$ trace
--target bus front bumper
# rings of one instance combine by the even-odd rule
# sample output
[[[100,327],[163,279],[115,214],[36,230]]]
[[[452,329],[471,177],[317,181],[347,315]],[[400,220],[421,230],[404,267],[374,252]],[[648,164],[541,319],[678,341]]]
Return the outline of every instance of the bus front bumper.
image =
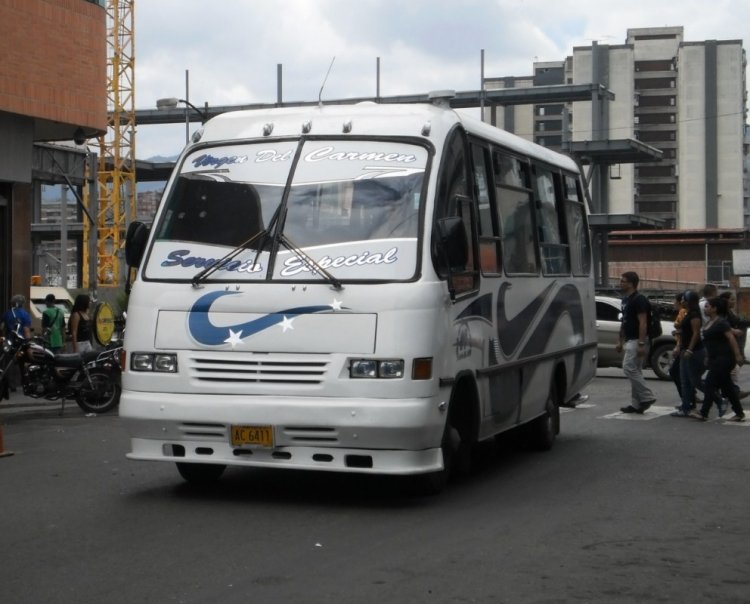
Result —
[[[188,463],[203,463],[382,474],[416,474],[437,471],[444,467],[440,447],[445,421],[444,406],[435,399],[350,399],[228,395],[193,395],[123,391],[120,404],[120,416],[125,422],[131,437],[131,459]],[[271,441],[263,444],[233,444],[232,439],[238,427],[271,431]]]

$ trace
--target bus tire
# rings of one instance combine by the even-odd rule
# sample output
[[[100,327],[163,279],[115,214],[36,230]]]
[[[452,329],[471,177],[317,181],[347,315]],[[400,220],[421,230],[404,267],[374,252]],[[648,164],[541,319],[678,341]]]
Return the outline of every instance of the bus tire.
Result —
[[[178,462],[176,464],[178,471],[184,480],[191,484],[198,486],[205,486],[216,482],[221,476],[226,469],[226,465],[214,464],[205,464]]]
[[[462,438],[459,430],[448,419],[445,426],[441,443],[441,447],[443,462],[443,468],[439,471],[418,475],[412,482],[411,494],[423,496],[432,496],[440,494],[445,488],[450,480],[467,473],[471,463],[471,447]]]
[[[528,424],[528,434],[530,443],[533,448],[543,451],[550,450],[554,444],[556,436],[559,432],[560,421],[558,388],[554,379],[551,383],[549,392],[545,406],[545,412]]]

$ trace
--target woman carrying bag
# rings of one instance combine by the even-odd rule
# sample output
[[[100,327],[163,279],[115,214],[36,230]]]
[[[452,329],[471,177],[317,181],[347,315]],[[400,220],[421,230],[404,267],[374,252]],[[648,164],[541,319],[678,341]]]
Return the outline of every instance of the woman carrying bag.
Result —
[[[76,297],[70,317],[69,326],[71,336],[72,352],[86,352],[92,350],[91,338],[92,334],[91,321],[88,313],[90,305],[90,297],[85,294],[81,294]]]

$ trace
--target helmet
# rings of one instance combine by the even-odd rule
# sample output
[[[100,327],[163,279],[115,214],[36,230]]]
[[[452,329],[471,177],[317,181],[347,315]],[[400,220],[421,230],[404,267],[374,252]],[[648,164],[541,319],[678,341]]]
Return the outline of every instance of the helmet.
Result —
[[[19,294],[13,295],[10,301],[11,307],[15,308],[19,308],[25,305],[26,300],[24,296]]]

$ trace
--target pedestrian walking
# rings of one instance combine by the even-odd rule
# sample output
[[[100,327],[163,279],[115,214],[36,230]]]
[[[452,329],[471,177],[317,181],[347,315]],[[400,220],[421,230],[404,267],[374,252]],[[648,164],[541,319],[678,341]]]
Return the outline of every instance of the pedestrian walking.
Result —
[[[92,334],[91,320],[88,313],[90,305],[90,297],[85,294],[79,294],[75,299],[70,318],[69,325],[71,337],[72,352],[86,352],[92,350],[91,338]]]
[[[735,313],[736,298],[733,292],[729,291],[724,291],[719,296],[727,301],[727,318],[732,328],[740,350],[744,357],[744,352],[746,341],[747,328],[750,327],[750,321],[743,319]],[[741,391],[739,384],[739,365],[736,365],[731,372],[732,381],[740,399],[743,399],[750,395],[750,391]]]
[[[679,342],[675,349],[679,358],[681,404],[671,415],[675,417],[687,417],[695,405],[695,399],[696,389],[700,388],[702,375],[705,369],[704,358],[704,347],[701,337],[702,317],[699,306],[699,297],[696,291],[688,290],[683,295],[687,313],[681,323]]]
[[[677,389],[679,397],[681,398],[680,365],[680,328],[683,320],[687,312],[687,307],[684,301],[684,292],[680,292],[675,295],[673,306],[677,314],[673,323],[674,327],[672,334],[675,339],[675,347],[672,353],[673,360],[669,370],[669,374]]]
[[[702,296],[699,302],[699,305],[704,325],[708,321],[708,317],[705,311],[705,306],[708,300],[709,299],[717,296],[719,292],[715,284],[707,283],[702,287],[701,292]]]
[[[65,320],[63,311],[56,305],[56,299],[54,294],[50,293],[45,298],[46,307],[42,314],[42,326],[46,342],[50,350],[57,354],[62,350],[64,342],[64,332]]]
[[[745,414],[731,379],[731,371],[734,366],[742,363],[744,359],[740,351],[732,329],[726,317],[727,309],[727,304],[725,299],[719,297],[709,298],[706,304],[706,313],[709,319],[702,331],[702,336],[706,352],[706,360],[707,372],[704,382],[704,401],[699,411],[691,412],[690,416],[704,421],[708,418],[711,406],[715,402],[720,405],[717,395],[719,390],[728,399],[735,414],[730,420],[740,422],[745,421]]]
[[[620,340],[617,346],[617,352],[624,352],[623,361],[623,372],[630,382],[631,388],[631,404],[620,409],[624,413],[634,413],[643,414],[655,401],[655,397],[652,391],[647,386],[642,371],[643,363],[649,351],[648,322],[651,306],[647,298],[638,291],[639,277],[635,271],[628,271],[621,275],[620,288],[624,296],[622,303],[622,321],[620,331]]]

